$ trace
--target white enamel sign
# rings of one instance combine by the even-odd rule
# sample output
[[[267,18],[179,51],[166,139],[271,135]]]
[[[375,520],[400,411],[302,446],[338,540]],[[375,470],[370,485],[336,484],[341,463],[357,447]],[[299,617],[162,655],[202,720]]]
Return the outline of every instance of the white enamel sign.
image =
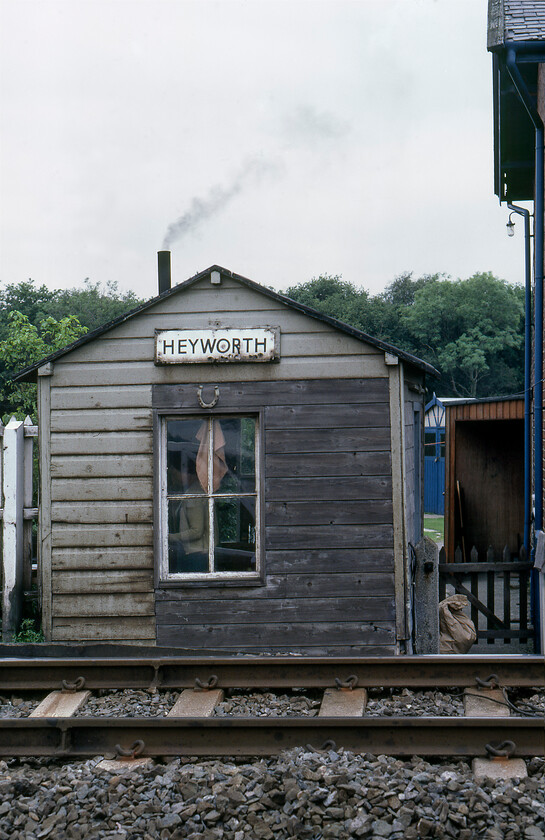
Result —
[[[225,328],[221,329],[177,330],[156,331],[155,360],[157,364],[170,364],[226,362],[269,362],[277,359],[279,354],[278,339],[278,330],[274,328]]]

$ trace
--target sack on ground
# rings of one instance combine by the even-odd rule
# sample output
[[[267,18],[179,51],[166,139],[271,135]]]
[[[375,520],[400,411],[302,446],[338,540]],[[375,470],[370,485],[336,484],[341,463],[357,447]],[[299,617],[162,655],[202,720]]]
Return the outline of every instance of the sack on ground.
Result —
[[[439,603],[440,653],[466,653],[476,641],[477,636],[474,624],[471,620],[463,611],[469,604],[468,598],[460,593],[448,597]]]

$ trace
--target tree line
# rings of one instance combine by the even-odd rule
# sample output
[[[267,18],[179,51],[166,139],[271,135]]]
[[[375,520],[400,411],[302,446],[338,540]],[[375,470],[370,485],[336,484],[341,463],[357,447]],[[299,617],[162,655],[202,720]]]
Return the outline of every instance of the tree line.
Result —
[[[322,275],[286,289],[284,294],[429,362],[441,373],[438,380],[428,379],[428,388],[441,396],[484,397],[520,393],[523,387],[524,341],[524,288],[496,277],[490,273],[477,273],[467,279],[452,280],[442,273],[415,277],[411,272],[400,275],[380,294],[372,295],[335,275]],[[63,347],[143,302],[132,292],[121,292],[115,282],[104,286],[86,280],[81,288],[51,290],[30,280],[0,288],[0,415],[5,423],[11,415],[35,417],[35,385],[14,383],[10,380],[16,372]]]
[[[36,385],[24,383],[18,384],[11,381],[12,376],[29,365],[72,343],[80,337],[142,303],[132,291],[121,292],[116,282],[104,286],[86,279],[82,287],[62,290],[51,290],[44,285],[38,286],[31,280],[6,285],[4,289],[0,289],[0,417],[5,424],[13,414],[21,420],[26,416],[36,417]]]
[[[524,385],[524,288],[516,284],[510,284],[488,272],[475,274],[467,279],[453,280],[442,274],[425,275],[415,278],[411,272],[400,275],[381,293],[374,296],[337,276],[323,275],[308,282],[288,288],[285,293],[290,297],[362,330],[371,336],[381,339],[432,364],[441,373],[438,380],[428,379],[428,387],[440,396],[471,397],[498,396],[522,392]]]

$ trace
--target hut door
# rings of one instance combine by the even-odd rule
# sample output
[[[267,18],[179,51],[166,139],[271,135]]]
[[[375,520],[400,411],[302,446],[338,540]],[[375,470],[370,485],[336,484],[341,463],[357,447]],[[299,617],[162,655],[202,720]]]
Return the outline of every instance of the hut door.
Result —
[[[425,431],[425,452],[424,497],[425,513],[444,515],[445,466],[445,429],[438,428]]]

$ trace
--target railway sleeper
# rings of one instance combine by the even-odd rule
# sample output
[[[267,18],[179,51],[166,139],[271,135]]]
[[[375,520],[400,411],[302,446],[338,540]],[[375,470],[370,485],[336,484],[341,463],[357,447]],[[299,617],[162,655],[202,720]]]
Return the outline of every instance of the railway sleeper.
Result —
[[[355,752],[398,755],[452,755],[475,756],[474,771],[477,777],[510,778],[528,775],[522,756],[545,756],[545,728],[543,720],[513,718],[499,688],[467,688],[465,692],[465,718],[410,717],[366,718],[367,690],[346,687],[325,689],[318,718],[211,717],[215,707],[223,698],[222,688],[185,689],[165,718],[73,718],[75,713],[89,697],[90,691],[51,692],[29,718],[0,720],[0,756],[49,755],[75,757],[110,754],[124,767],[135,760],[139,764],[154,755],[270,755],[305,743],[318,750],[328,745],[338,745]],[[490,755],[501,742],[514,741],[518,755]],[[138,757],[132,753],[137,742],[143,755]]]

